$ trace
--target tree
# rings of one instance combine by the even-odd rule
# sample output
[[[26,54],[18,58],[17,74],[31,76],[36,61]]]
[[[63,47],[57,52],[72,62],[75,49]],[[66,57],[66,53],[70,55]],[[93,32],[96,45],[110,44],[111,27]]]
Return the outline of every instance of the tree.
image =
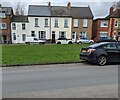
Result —
[[[25,13],[25,3],[22,3],[18,2],[15,8],[15,15],[24,15]]]

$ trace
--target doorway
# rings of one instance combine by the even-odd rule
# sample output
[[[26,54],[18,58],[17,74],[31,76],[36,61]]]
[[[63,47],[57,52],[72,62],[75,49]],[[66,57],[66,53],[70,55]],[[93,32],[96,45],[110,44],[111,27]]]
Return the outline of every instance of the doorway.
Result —
[[[3,43],[5,44],[9,43],[7,41],[7,36],[5,35],[3,35]]]
[[[52,43],[55,43],[55,31],[52,31]]]

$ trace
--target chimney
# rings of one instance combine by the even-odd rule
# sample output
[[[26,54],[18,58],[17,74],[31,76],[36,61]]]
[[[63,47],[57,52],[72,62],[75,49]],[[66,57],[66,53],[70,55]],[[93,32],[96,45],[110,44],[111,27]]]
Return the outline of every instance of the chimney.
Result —
[[[48,6],[50,9],[51,5],[51,2],[48,2]]]
[[[70,10],[71,6],[71,4],[72,3],[68,2],[67,6]]]
[[[111,15],[113,13],[114,9],[113,7],[110,7],[109,15]]]

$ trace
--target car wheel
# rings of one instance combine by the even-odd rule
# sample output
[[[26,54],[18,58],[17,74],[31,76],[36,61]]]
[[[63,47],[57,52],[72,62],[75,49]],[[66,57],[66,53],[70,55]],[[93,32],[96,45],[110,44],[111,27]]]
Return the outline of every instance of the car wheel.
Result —
[[[107,60],[106,56],[103,56],[103,55],[98,58],[98,63],[100,66],[104,66],[107,62]]]
[[[57,42],[57,44],[61,44],[61,42]]]
[[[68,44],[72,44],[71,40]]]
[[[93,44],[93,42],[91,42],[88,44]]]
[[[81,40],[78,44],[82,44]]]

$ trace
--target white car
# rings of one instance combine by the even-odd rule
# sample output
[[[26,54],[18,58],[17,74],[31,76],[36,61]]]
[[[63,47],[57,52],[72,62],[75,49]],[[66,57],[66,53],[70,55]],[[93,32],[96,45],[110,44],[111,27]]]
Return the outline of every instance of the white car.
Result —
[[[87,43],[92,44],[94,43],[94,41],[90,39],[86,38],[80,38],[77,40],[77,44]]]
[[[73,44],[71,39],[63,38],[58,38],[56,41],[57,44]]]
[[[34,37],[26,37],[26,42],[24,43],[29,44],[45,44],[45,40],[40,40]]]

